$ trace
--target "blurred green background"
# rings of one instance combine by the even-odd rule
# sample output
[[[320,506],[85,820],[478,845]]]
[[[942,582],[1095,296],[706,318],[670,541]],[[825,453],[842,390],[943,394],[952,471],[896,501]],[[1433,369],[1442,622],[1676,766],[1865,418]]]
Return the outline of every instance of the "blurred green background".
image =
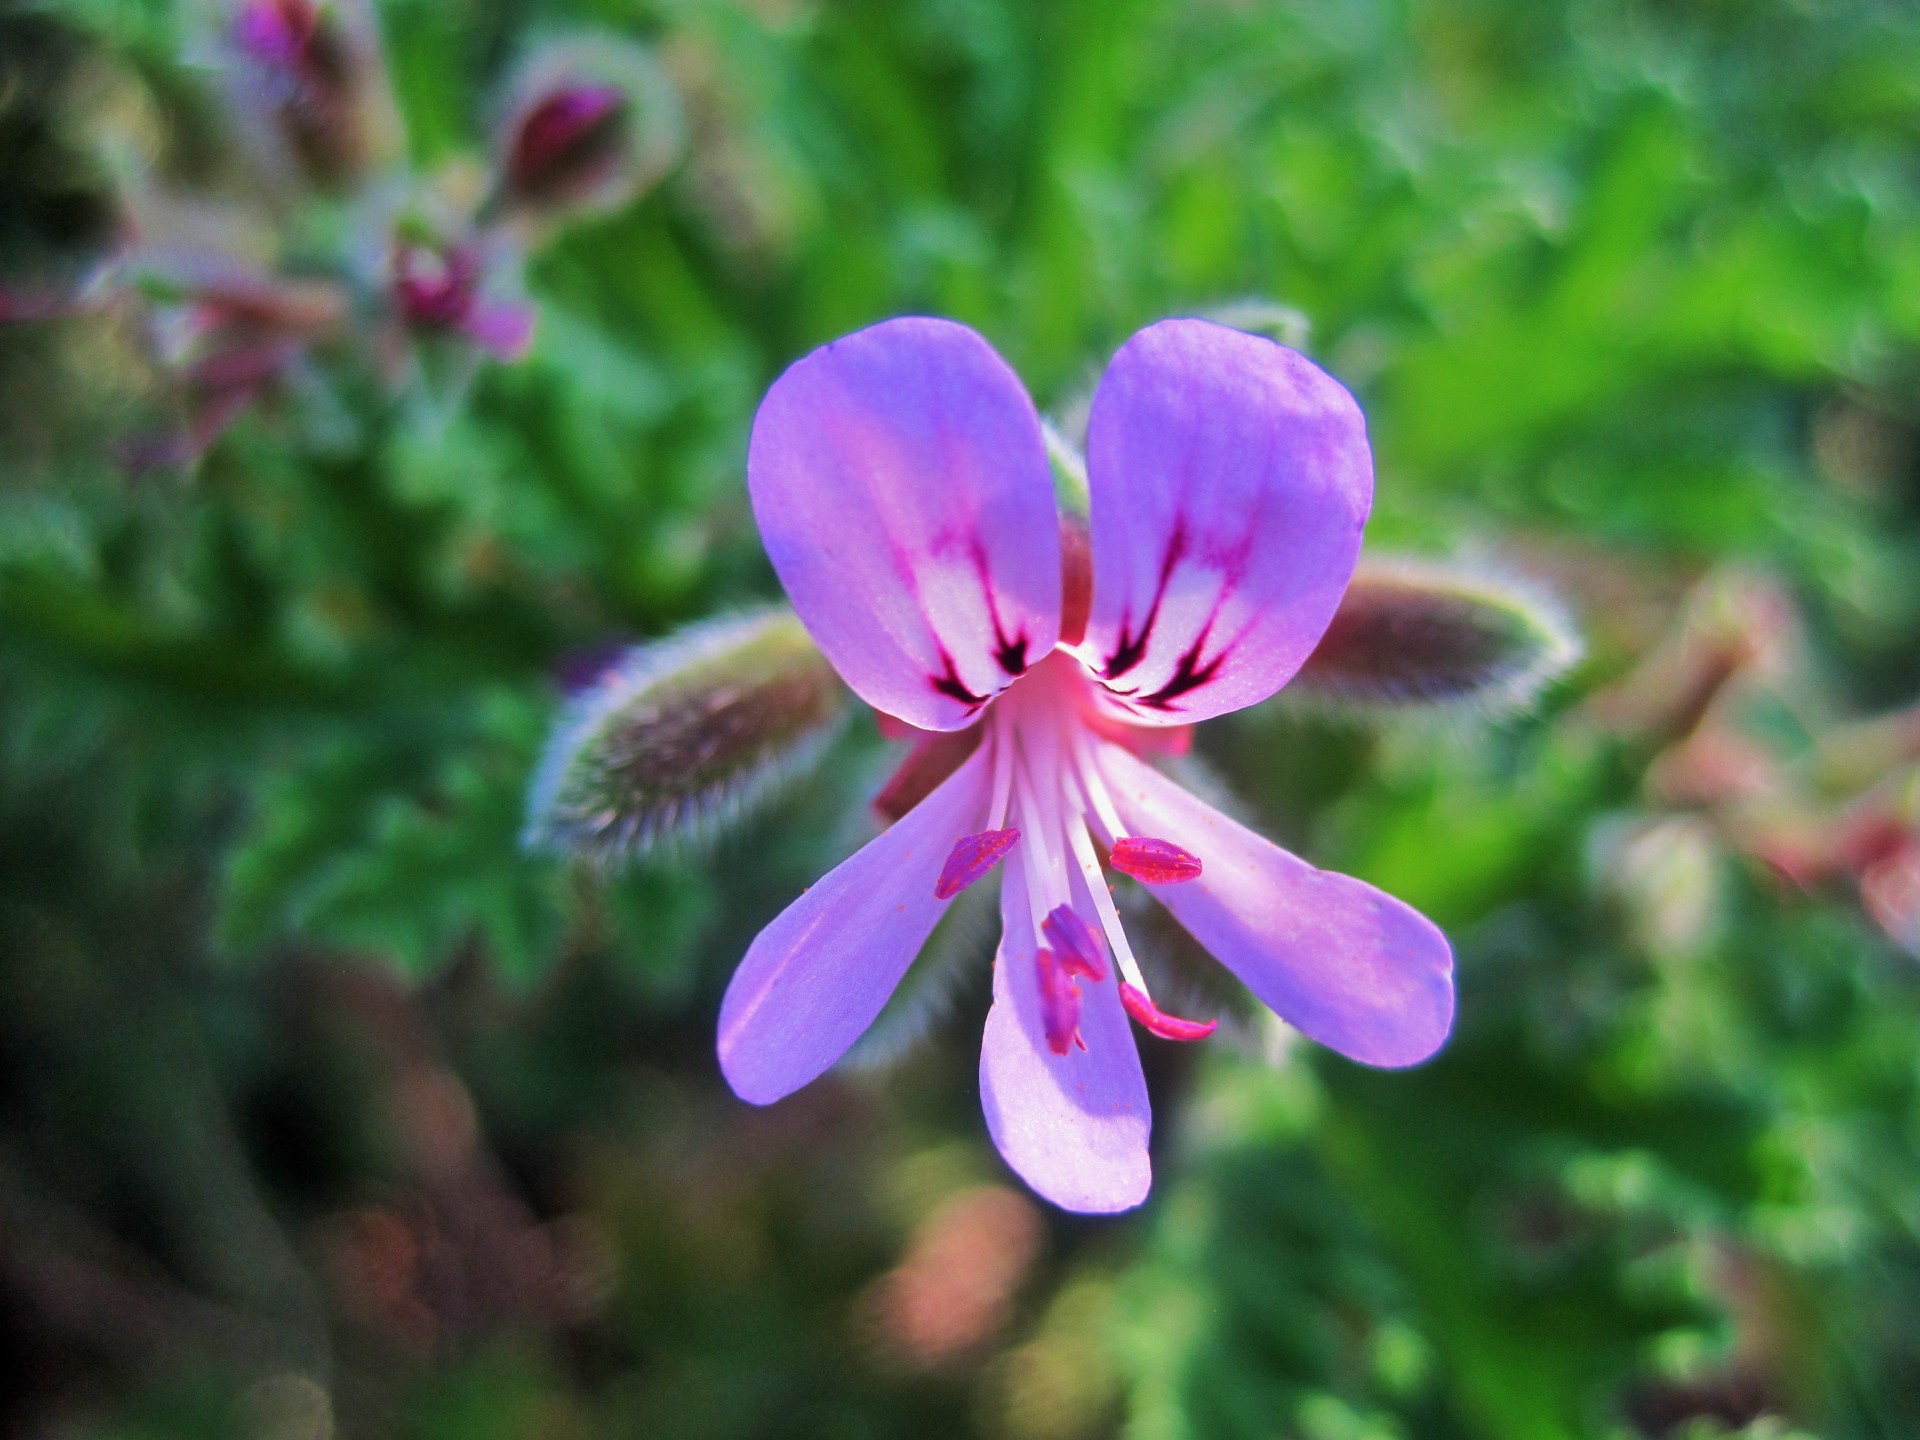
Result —
[[[0,1315],[3,1433],[39,1437],[1003,1437],[1007,1440],[1406,1440],[1920,1435],[1920,727],[1903,711],[1920,682],[1920,12],[1899,0],[1060,0],[383,0],[377,14],[415,176],[471,171],[511,67],[545,38],[591,29],[650,46],[685,109],[684,148],[657,187],[536,247],[523,274],[539,327],[524,361],[383,377],[363,340],[337,338],[189,464],[129,468],[122,443],[179,398],[149,335],[156,299],[84,278],[127,244],[129,194],[191,194],[250,216],[283,268],[352,249],[355,210],[260,181],[221,86],[218,7],[172,0],[0,5],[0,285],[88,299],[0,323]],[[1147,1052],[1156,1111],[1154,1196],[1122,1220],[1079,1220],[1036,1203],[992,1154],[975,1095],[987,954],[905,1057],[754,1111],[726,1091],[711,1050],[719,993],[756,929],[859,838],[889,754],[867,717],[734,832],[614,871],[522,852],[523,800],[571,656],[778,595],[744,503],[744,439],[760,392],[799,353],[889,314],[943,313],[985,332],[1047,405],[1066,404],[1140,324],[1261,302],[1366,406],[1380,472],[1369,549],[1454,557],[1564,597],[1590,658],[1522,715],[1330,713],[1281,700],[1205,728],[1198,748],[1269,835],[1422,906],[1457,944],[1461,1019],[1448,1050],[1416,1071],[1378,1074],[1275,1035]]]

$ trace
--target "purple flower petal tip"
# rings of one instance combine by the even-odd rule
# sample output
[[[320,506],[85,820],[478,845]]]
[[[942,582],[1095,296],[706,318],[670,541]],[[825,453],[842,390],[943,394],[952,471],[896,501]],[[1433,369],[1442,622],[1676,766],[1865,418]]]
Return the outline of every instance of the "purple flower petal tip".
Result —
[[[1057,1047],[1045,994],[1034,967],[1036,944],[1024,867],[1010,867],[1002,887],[1003,940],[994,968],[993,1003],[987,1018],[980,1065],[981,1095],[989,1133],[1004,1159],[1035,1192],[1062,1208],[1084,1213],[1111,1214],[1139,1206],[1149,1193],[1152,1172],[1148,1149],[1152,1115],[1139,1058],[1115,985],[1061,977],[1076,993],[1075,1037],[1063,1049]]]
[[[754,1103],[767,1104],[797,1090],[832,1066],[873,1022],[947,907],[931,893],[950,835],[965,829],[984,804],[983,768],[977,760],[967,763],[915,809],[811,887],[761,932],[734,974],[722,1003],[717,1044],[722,1071],[737,1095]]]
[[[1094,582],[1091,616],[1081,652],[1137,723],[1185,724],[1257,703],[1289,680],[1325,632],[1353,570],[1372,497],[1372,468],[1363,415],[1344,388],[1302,356],[1261,338],[1198,320],[1169,320],[1140,331],[1115,356],[1096,391],[1089,423],[1087,453]]]
[[[1217,811],[1116,746],[1104,759],[1121,819],[1137,829],[1190,837],[1209,857],[1204,875],[1188,883],[1154,888],[1151,892],[1191,934],[1283,1019],[1320,1043],[1364,1064],[1390,1068],[1412,1065],[1430,1057],[1446,1040],[1454,1012],[1452,950],[1441,931],[1417,911],[1360,880],[1316,869]]]

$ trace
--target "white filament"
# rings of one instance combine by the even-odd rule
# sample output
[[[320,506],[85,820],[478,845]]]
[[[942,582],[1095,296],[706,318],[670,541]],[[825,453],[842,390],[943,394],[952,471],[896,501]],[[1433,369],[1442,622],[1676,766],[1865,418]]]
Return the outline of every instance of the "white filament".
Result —
[[[1078,861],[1095,909],[1121,972],[1127,980],[1144,993],[1148,992],[1145,981],[1120,922],[1111,894],[1103,875],[1082,817],[1074,816],[1065,826],[1068,839]]]

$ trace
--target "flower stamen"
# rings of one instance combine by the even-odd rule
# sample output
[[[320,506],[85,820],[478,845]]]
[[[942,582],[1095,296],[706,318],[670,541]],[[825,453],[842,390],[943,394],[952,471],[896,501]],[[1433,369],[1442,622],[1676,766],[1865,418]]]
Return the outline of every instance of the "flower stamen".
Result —
[[[1076,982],[1067,965],[1046,948],[1036,951],[1035,963],[1040,995],[1043,1030],[1049,1047],[1055,1055],[1066,1056],[1076,1044],[1083,1051],[1088,1048],[1079,1031],[1081,999]]]
[[[1053,948],[1054,956],[1068,973],[1097,982],[1106,980],[1108,972],[1099,938],[1083,918],[1068,905],[1060,905],[1049,913],[1042,925],[1043,935]]]
[[[1180,883],[1198,878],[1202,873],[1202,861],[1190,852],[1166,840],[1148,837],[1116,836],[1110,857],[1111,867],[1145,884],[1160,885]]]
[[[1144,991],[1145,982],[1120,923],[1112,897],[1083,821],[1076,817],[1065,826],[1068,839],[1080,868],[1097,915],[1121,974]]]
[[[1082,792],[1109,844],[1121,837],[1126,829],[1119,817],[1116,805],[1095,760],[1090,742],[1084,733],[1075,734],[1073,749],[1074,769]]]
[[[1119,987],[1123,1005],[1130,1016],[1144,1028],[1157,1037],[1177,1041],[1196,1041],[1211,1035],[1218,1027],[1218,1020],[1202,1022],[1190,1020],[1168,1014],[1158,1009],[1144,991],[1123,981]]]
[[[993,746],[992,794],[988,823],[989,828],[1000,828],[1004,823],[1011,796],[1014,762],[1014,734],[1010,707],[1000,706],[995,709],[992,722],[994,729],[989,741]]]
[[[1018,829],[991,829],[963,837],[956,842],[945,863],[934,889],[935,898],[943,900],[949,899],[986,875],[1013,847],[1020,837]]]

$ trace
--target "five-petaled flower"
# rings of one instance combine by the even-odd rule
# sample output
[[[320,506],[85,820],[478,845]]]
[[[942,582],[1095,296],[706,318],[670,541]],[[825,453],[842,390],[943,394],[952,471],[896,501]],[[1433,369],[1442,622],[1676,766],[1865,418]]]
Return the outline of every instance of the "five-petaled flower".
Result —
[[[753,507],[771,560],[810,633],[850,686],[875,709],[927,731],[975,733],[973,751],[911,811],[806,892],[758,935],[733,978],[720,1013],[719,1061],[742,1098],[769,1104],[820,1076],[868,1029],[958,890],[1000,865],[1002,929],[979,1072],[989,1132],[1006,1160],[1039,1193],[1067,1209],[1101,1212],[1136,1206],[1149,1190],[1149,1102],[1128,1014],[1154,1034],[1190,1040],[1212,1029],[1158,1011],[1121,927],[1102,862],[1144,883],[1194,937],[1293,1027],[1356,1060],[1385,1067],[1417,1063],[1444,1042],[1453,1013],[1452,956],[1443,934],[1416,911],[1360,881],[1317,870],[1185,792],[1141,757],[1167,749],[1170,730],[1263,701],[1293,676],[1328,626],[1354,568],[1373,492],[1363,416],[1346,390],[1296,352],[1201,320],[1166,320],[1139,333],[1112,359],[1093,400],[1087,439],[1088,545],[1065,546],[1041,423],[1019,380],[980,336],[952,322],[910,317],[873,326],[800,359],[771,388],[754,422],[748,466]]]

